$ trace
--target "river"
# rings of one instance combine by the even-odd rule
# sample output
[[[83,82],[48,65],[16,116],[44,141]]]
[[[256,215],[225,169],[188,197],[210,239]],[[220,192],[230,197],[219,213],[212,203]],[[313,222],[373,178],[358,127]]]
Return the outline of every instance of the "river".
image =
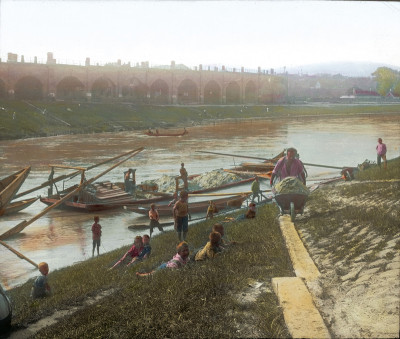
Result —
[[[119,167],[106,174],[101,180],[122,181],[123,171],[129,168],[136,168],[136,179],[138,183],[145,180],[159,178],[162,174],[179,175],[180,162],[184,162],[189,174],[204,173],[214,169],[234,167],[244,161],[257,161],[243,158],[199,153],[195,151],[207,151],[270,158],[290,146],[296,147],[303,162],[341,167],[358,165],[366,159],[376,161],[375,149],[377,138],[381,137],[388,148],[388,159],[399,156],[400,138],[400,114],[362,115],[348,117],[308,117],[284,119],[220,122],[207,126],[188,127],[189,134],[182,137],[148,137],[141,131],[80,135],[71,135],[8,141],[0,141],[0,179],[27,166],[32,166],[31,172],[21,188],[21,192],[37,186],[48,179],[50,163],[86,167],[138,147],[146,149]],[[52,271],[91,258],[91,228],[94,214],[54,209],[25,229],[23,233],[6,240],[8,244],[35,262],[47,261]],[[147,218],[123,210],[98,212],[103,231],[100,252],[104,253],[132,243],[135,235],[146,233],[142,231],[132,232],[127,226],[136,223],[147,222]],[[0,281],[6,289],[19,285],[37,274],[37,270],[26,261],[21,259],[4,247],[0,245]],[[0,234],[24,220],[29,220],[46,206],[38,200],[30,207],[14,215],[0,217]],[[309,182],[337,176],[340,170],[306,166]],[[89,179],[112,165],[107,164],[86,172]],[[46,196],[47,188],[29,194],[25,197]],[[57,170],[56,175],[67,173]],[[263,188],[267,188],[269,184],[263,183]],[[248,184],[244,190],[250,190]],[[72,183],[66,182],[66,187]]]

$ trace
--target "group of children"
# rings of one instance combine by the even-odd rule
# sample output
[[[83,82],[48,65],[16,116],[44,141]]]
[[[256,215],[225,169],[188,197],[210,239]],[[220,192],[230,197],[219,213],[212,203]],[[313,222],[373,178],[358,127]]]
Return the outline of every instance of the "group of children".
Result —
[[[227,242],[224,238],[224,226],[219,223],[213,225],[211,233],[209,235],[209,240],[204,247],[200,248],[199,250],[195,251],[194,258],[195,261],[202,261],[208,259],[212,259],[225,250],[228,246],[237,243],[235,242]],[[144,277],[149,276],[160,270],[167,268],[181,268],[185,266],[190,260],[190,256],[189,246],[186,241],[183,241],[178,244],[176,248],[177,252],[172,259],[167,262],[163,263],[151,272],[144,273],[136,272],[137,277]]]
[[[224,226],[218,223],[213,226],[212,232],[209,235],[209,240],[205,246],[195,252],[194,260],[199,261],[213,258],[220,253],[229,245],[235,242],[227,243],[224,239]],[[131,247],[110,269],[111,270],[124,263],[128,267],[136,262],[147,258],[151,253],[150,236],[146,234],[144,235],[135,237],[134,243]],[[152,272],[146,273],[142,273],[136,272],[137,276],[146,276],[152,274],[158,270],[165,268],[179,268],[185,266],[189,260],[189,244],[184,240],[177,245],[177,252],[171,260],[162,264]],[[41,262],[38,267],[41,274],[34,282],[31,292],[31,298],[42,298],[51,295],[51,289],[47,281],[47,276],[49,272],[49,267],[47,263]],[[91,228],[93,243],[92,252],[93,257],[96,247],[98,256],[101,242],[101,236],[102,234],[99,216],[94,216],[94,222]],[[159,218],[153,203],[149,213],[150,220],[154,222],[150,230],[150,235],[152,232],[152,228],[157,225]],[[187,228],[183,227],[182,222],[175,224],[175,230],[182,233],[178,239],[186,238]],[[255,203],[250,203],[248,211],[242,218],[254,218],[256,209]],[[207,214],[211,219],[214,211],[214,206],[211,201]],[[178,201],[185,204],[186,197],[183,193]]]

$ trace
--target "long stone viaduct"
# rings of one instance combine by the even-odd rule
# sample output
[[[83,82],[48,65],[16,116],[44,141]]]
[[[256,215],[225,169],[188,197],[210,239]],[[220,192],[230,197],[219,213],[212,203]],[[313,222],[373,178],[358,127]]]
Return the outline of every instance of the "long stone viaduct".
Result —
[[[173,61],[168,69],[150,68],[146,62],[134,67],[119,63],[102,66],[90,65],[90,60],[86,60],[86,66],[56,64],[54,59],[48,55],[47,64],[40,64],[35,61],[30,63],[12,61],[0,62],[0,97],[19,99],[84,99],[90,101],[99,101],[105,98],[110,99],[120,99],[134,103],[169,104],[259,104],[261,95],[260,90],[264,83],[274,77],[266,71],[246,72],[243,67],[239,70],[234,69],[226,70],[224,66],[221,68],[205,69],[200,65],[193,70],[176,67]]]

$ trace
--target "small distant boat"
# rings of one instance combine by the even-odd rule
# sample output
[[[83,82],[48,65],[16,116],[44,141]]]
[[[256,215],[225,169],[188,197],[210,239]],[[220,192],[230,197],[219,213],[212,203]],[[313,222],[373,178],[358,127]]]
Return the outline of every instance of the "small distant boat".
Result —
[[[189,203],[189,213],[206,213],[209,205],[209,201],[212,200],[219,211],[228,207],[239,208],[249,195],[242,195],[240,196],[234,196],[217,199],[212,199],[198,202]],[[157,205],[156,208],[160,216],[172,216],[172,206],[162,205]],[[149,206],[145,206],[127,206],[126,209],[133,212],[144,215],[148,215]]]
[[[150,130],[145,132],[146,135],[151,136],[157,136],[155,137],[164,136],[182,136],[188,134],[188,132],[185,128],[184,131],[180,133],[171,133],[163,132],[161,133],[157,130],[154,132]]]
[[[4,214],[5,209],[10,202],[14,197],[17,192],[27,177],[30,171],[31,167],[27,167],[7,177],[0,180],[0,215]]]
[[[8,215],[16,213],[28,207],[38,200],[40,198],[38,197],[34,198],[28,199],[12,202],[11,202],[7,205],[3,214],[4,215]]]

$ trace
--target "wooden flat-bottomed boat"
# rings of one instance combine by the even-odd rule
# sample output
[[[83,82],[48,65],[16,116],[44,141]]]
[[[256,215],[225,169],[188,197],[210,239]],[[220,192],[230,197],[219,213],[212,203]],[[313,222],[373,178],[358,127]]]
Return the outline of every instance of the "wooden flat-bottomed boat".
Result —
[[[40,198],[36,197],[34,198],[32,198],[18,201],[12,202],[11,202],[7,205],[3,214],[4,215],[8,215],[16,213],[28,207],[38,200]]]
[[[240,196],[233,196],[217,199],[212,199],[213,202],[219,211],[220,210],[230,207],[233,208],[239,208],[249,195],[242,195]],[[209,205],[209,199],[204,201],[196,202],[189,203],[189,213],[206,213]],[[137,206],[127,206],[126,209],[133,212],[144,215],[148,215],[150,207],[149,203],[145,205]],[[173,206],[161,205],[157,205],[156,208],[160,216],[172,216],[172,210]]]
[[[27,167],[7,177],[0,180],[0,215],[4,214],[5,209],[10,202],[14,197],[21,186],[27,177],[30,171],[31,167]]]
[[[150,131],[146,131],[145,134],[149,136],[163,137],[163,136],[167,137],[168,136],[174,136],[174,137],[178,136],[182,136],[188,134],[188,131],[185,129],[183,132],[179,133],[173,133],[161,132],[161,133],[157,131],[156,132]]]

